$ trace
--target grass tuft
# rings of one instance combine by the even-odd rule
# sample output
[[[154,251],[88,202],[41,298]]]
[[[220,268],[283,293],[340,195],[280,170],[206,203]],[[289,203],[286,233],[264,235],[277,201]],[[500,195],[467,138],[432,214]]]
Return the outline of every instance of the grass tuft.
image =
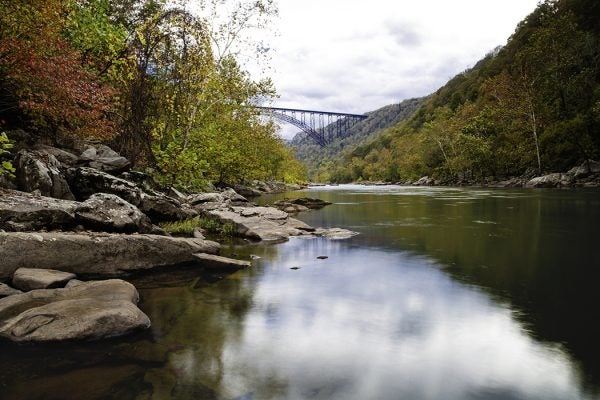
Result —
[[[231,237],[235,235],[236,231],[235,225],[231,223],[223,223],[214,218],[202,217],[196,217],[188,220],[163,223],[159,226],[172,235],[187,236],[192,236],[194,229],[200,228],[209,233],[226,237]]]

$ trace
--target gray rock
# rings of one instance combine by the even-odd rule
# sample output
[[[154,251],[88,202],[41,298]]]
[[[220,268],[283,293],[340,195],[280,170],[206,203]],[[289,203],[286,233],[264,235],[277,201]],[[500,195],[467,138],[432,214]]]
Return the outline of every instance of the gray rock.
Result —
[[[157,227],[153,226],[145,215],[134,206],[114,195],[108,194],[95,194],[84,202],[61,200],[14,191],[0,192],[0,228],[9,231],[24,231],[53,230],[57,229],[70,230],[80,225],[85,229],[100,231],[153,233],[157,232]]]
[[[584,178],[592,174],[596,173],[600,173],[600,162],[595,161],[590,159],[589,162],[585,162],[580,165],[569,170],[566,174],[573,177],[573,178],[578,179]]]
[[[295,214],[301,212],[307,211],[310,209],[309,208],[303,205],[297,204],[295,204],[286,199],[287,200],[281,200],[274,202],[273,206],[280,210],[281,210],[289,214]]]
[[[24,291],[28,291],[38,289],[43,289],[64,287],[69,280],[76,278],[76,274],[49,269],[27,268],[19,268],[14,273],[12,281],[13,286]]]
[[[340,228],[317,228],[314,233],[314,235],[327,238],[333,240],[341,240],[350,238],[354,236],[358,235],[358,233],[346,229]]]
[[[251,263],[247,261],[238,260],[220,256],[202,253],[194,254],[194,256],[200,261],[203,266],[214,269],[236,270],[250,267]]]
[[[262,193],[262,192],[257,189],[247,186],[238,184],[233,186],[233,188],[236,192],[245,197],[257,197],[263,194]]]
[[[78,222],[89,228],[107,232],[118,232],[129,233],[133,232],[146,233],[150,233],[155,230],[149,218],[136,207],[124,200],[113,194],[99,193],[93,195],[75,209],[75,215]]]
[[[64,289],[41,289],[0,299],[0,336],[16,342],[46,342],[70,340],[94,340],[123,335],[137,329],[150,327],[150,320],[136,305],[140,298],[134,286],[120,279],[95,282],[87,282]]]
[[[79,161],[79,157],[72,153],[63,149],[60,149],[55,147],[39,144],[34,147],[34,149],[40,152],[45,154],[54,156],[60,163],[66,166],[75,166]]]
[[[550,174],[534,178],[530,180],[526,183],[526,187],[535,188],[552,188],[564,186],[570,186],[572,182],[572,177],[566,174],[556,173]]]
[[[76,279],[71,279],[70,282],[69,280],[65,286],[65,288],[69,288],[80,285],[86,282]]]
[[[74,197],[70,190],[69,185],[60,170],[61,165],[57,159],[52,155],[34,151],[21,150],[17,155],[15,162],[17,185],[20,190],[27,192],[32,192],[38,189],[42,195],[62,199],[72,200]]]
[[[103,145],[96,146],[87,148],[80,156],[80,159],[89,162],[89,167],[103,171],[113,173],[119,173],[128,170],[131,165],[129,161],[107,146]]]
[[[188,197],[188,202],[193,206],[206,203],[220,203],[225,202],[225,198],[222,194],[218,193],[196,193],[198,194],[193,194]]]
[[[92,276],[111,277],[122,276],[133,271],[146,270],[158,267],[167,267],[193,263],[197,260],[192,254],[199,253],[217,253],[220,244],[211,241],[189,238],[178,238],[154,235],[130,235],[93,233],[88,234],[53,232],[41,233],[0,232],[0,259],[4,261],[0,265],[0,278],[9,277],[19,268],[30,267],[53,269],[74,273],[80,276]]]
[[[255,240],[272,241],[285,241],[291,236],[298,236],[308,234],[315,229],[298,220],[289,217],[288,214],[275,208],[267,207],[233,207],[227,210],[222,209],[218,210],[209,211],[208,214],[219,219],[222,223],[231,223],[235,225],[238,234]]]
[[[167,193],[168,196],[177,200],[181,203],[183,203],[187,202],[188,198],[188,196],[187,196],[175,188],[173,187],[169,187]]]
[[[193,231],[192,235],[194,238],[201,239],[205,239],[205,236],[203,230],[199,228],[194,228]]]
[[[304,198],[300,198],[291,200],[290,201],[291,204],[298,205],[306,207],[310,209],[319,209],[332,204],[331,202],[320,199],[314,198],[302,197]]]
[[[3,283],[0,283],[0,298],[1,298],[23,293],[23,292],[17,289],[11,287]]]
[[[36,196],[28,193],[13,191],[4,191],[0,193],[0,228],[9,231],[27,231],[43,229],[49,230],[70,227],[76,225],[75,214],[75,210],[80,203],[73,201],[54,199],[56,198]]]
[[[433,185],[435,181],[434,179],[427,176],[424,176],[412,184],[414,186],[429,186]]]
[[[72,191],[78,200],[85,200],[95,193],[108,193],[116,195],[136,206],[140,204],[142,195],[142,191],[133,183],[124,179],[118,178],[107,173],[92,168],[84,167],[74,168],[68,170],[68,181]]]
[[[117,176],[132,183],[142,190],[153,194],[156,190],[160,189],[159,185],[155,182],[153,178],[147,174],[137,171],[130,171],[124,172]]]
[[[182,204],[177,200],[161,193],[156,193],[153,195],[142,193],[141,201],[138,207],[154,222],[161,222],[187,220],[197,216],[198,212],[186,205]]]
[[[221,193],[223,197],[231,202],[242,203],[248,203],[248,200],[243,196],[237,193],[234,189],[230,188],[227,189]]]

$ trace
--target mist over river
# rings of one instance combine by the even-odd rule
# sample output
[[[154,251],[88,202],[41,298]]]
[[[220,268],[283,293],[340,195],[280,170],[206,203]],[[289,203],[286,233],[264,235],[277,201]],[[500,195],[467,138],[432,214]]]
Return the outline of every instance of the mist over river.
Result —
[[[335,203],[323,209],[299,214],[298,218],[313,226],[346,228],[361,233],[349,240],[297,239],[278,245],[232,243],[224,246],[224,255],[247,259],[256,254],[252,267],[219,280],[179,274],[168,274],[159,280],[139,277],[132,280],[141,293],[140,308],[152,319],[151,330],[106,342],[35,345],[0,344],[0,399],[415,399],[558,399],[600,399],[600,192],[596,190],[504,190],[343,185],[261,197],[258,202],[264,205],[285,197],[315,197]]]

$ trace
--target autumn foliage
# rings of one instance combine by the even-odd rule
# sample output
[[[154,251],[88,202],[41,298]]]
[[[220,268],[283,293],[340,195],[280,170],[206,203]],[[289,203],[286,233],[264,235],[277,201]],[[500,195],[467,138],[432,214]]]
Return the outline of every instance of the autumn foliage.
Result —
[[[7,11],[0,16],[0,118],[10,122],[29,122],[29,127],[49,135],[77,134],[89,138],[105,138],[113,136],[116,132],[116,125],[110,118],[115,90],[107,84],[101,81],[93,69],[83,63],[81,54],[62,36],[62,29],[65,25],[68,2],[59,0],[21,2],[1,0],[2,9]]]

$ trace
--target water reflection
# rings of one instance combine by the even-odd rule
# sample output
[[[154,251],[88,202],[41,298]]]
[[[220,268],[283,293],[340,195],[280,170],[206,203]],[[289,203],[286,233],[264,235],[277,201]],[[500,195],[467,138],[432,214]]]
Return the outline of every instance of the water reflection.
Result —
[[[466,286],[451,279],[428,259],[403,253],[374,251],[333,242],[295,240],[283,246],[277,260],[264,262],[270,272],[260,277],[254,297],[254,306],[245,319],[244,333],[240,342],[229,343],[225,348],[225,381],[234,381],[239,388],[251,389],[257,398],[398,399],[472,399],[484,398],[519,399],[578,399],[586,397],[580,390],[579,378],[568,357],[559,347],[542,345],[533,340],[514,319],[510,308],[498,305],[477,288]],[[320,263],[314,259],[324,253],[331,257]],[[288,269],[294,265],[303,265],[302,269],[294,271]]]
[[[225,252],[248,260],[251,253],[261,257],[250,268],[218,281],[180,271],[153,279],[137,278],[133,282],[141,288],[142,308],[153,320],[152,330],[127,338],[93,344],[75,343],[57,346],[18,346],[0,342],[0,399],[239,399],[595,399],[600,380],[599,316],[597,229],[600,218],[600,196],[595,192],[461,190],[441,188],[344,187],[307,193],[336,203],[324,209],[299,215],[308,223],[320,226],[338,226],[357,230],[362,234],[346,241],[295,239],[277,246],[232,246]],[[304,191],[286,196],[307,196]]]

